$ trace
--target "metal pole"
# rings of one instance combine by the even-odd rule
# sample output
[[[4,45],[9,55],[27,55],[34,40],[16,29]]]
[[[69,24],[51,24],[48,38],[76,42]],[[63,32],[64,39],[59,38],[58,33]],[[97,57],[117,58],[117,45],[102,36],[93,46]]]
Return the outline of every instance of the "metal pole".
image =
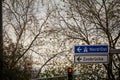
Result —
[[[120,54],[120,49],[110,49],[109,53],[110,51],[110,54]]]

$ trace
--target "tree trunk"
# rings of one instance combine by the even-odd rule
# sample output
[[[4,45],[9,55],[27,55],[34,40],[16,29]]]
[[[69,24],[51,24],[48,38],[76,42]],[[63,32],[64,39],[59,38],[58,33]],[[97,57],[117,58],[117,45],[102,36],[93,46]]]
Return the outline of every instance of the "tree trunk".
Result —
[[[3,37],[2,32],[3,34],[2,25],[2,0],[0,0],[0,76],[1,80],[3,80]]]

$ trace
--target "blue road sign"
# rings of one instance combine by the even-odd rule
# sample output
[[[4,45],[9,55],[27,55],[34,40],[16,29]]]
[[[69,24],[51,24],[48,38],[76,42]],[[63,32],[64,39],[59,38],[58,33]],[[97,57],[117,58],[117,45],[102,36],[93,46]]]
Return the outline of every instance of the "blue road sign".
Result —
[[[94,54],[95,52],[95,54],[98,53],[103,53],[107,54],[109,52],[108,45],[81,45],[79,46],[74,46],[74,53],[77,54],[86,54],[89,53],[87,54],[92,53]]]

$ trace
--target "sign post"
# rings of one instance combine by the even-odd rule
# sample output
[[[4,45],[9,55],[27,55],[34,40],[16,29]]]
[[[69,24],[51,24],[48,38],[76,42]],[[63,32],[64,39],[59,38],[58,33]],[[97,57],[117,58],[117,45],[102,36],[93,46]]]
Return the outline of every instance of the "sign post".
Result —
[[[74,51],[75,55],[74,56],[74,62],[77,63],[108,63],[109,62],[108,58],[109,60],[108,55],[109,57],[109,50],[108,45],[81,45],[79,46],[74,46]]]

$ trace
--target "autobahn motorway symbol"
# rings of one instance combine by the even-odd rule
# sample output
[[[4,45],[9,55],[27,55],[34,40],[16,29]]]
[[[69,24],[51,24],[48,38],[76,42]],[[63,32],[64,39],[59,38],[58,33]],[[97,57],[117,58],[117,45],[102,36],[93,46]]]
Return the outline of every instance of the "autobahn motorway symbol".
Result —
[[[108,55],[91,55],[93,56],[89,55],[75,55],[74,58],[74,62],[77,63],[108,63]]]
[[[77,54],[89,54],[87,53],[91,54],[89,53],[94,54],[95,52],[95,54],[99,53],[97,54],[102,53],[108,54],[107,53],[109,52],[108,45],[82,45],[78,46],[74,46],[74,53]]]

